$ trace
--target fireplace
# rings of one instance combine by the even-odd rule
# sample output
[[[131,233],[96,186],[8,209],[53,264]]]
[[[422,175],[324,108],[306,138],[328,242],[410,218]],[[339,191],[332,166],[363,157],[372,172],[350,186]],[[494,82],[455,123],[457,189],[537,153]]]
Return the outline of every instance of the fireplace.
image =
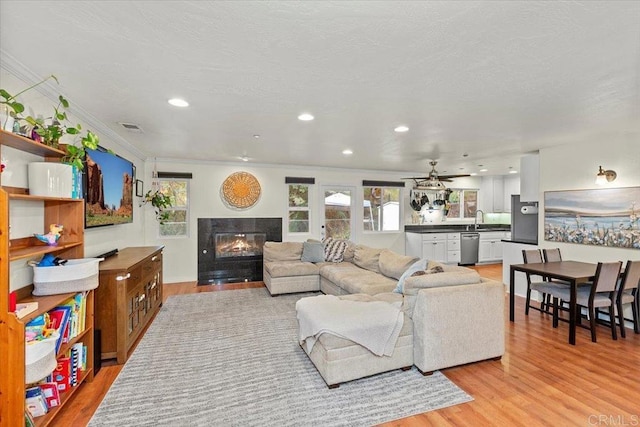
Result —
[[[215,284],[262,280],[262,254],[264,243],[268,241],[282,241],[282,218],[198,218],[198,284]]]

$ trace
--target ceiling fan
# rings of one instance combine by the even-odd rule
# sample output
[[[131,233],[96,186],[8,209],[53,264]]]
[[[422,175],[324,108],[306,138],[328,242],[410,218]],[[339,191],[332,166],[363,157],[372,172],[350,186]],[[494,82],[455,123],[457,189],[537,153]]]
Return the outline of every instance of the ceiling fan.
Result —
[[[412,179],[415,183],[414,189],[423,190],[446,190],[447,188],[442,182],[451,182],[455,178],[471,176],[468,174],[443,175],[439,175],[435,168],[438,162],[432,159],[429,163],[432,168],[427,177],[414,177],[402,178],[405,179]]]

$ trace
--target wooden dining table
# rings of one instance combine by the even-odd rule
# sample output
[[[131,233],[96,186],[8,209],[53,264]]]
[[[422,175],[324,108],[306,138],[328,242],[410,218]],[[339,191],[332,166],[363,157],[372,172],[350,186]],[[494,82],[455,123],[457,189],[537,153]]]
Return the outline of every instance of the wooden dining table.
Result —
[[[575,346],[576,336],[576,329],[578,312],[576,303],[577,299],[577,289],[580,284],[594,280],[598,264],[567,260],[568,261],[538,263],[514,264],[510,265],[510,286],[509,309],[510,321],[514,323],[515,313],[515,272],[522,272],[541,276],[550,279],[557,279],[568,282],[570,287],[569,314],[569,343]]]

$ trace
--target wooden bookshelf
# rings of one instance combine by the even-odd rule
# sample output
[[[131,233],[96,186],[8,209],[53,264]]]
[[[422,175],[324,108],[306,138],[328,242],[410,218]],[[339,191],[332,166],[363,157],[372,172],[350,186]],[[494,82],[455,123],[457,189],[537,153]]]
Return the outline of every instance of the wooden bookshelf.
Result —
[[[34,196],[29,195],[27,189],[12,187],[3,187],[0,180],[0,351],[3,360],[0,364],[0,425],[15,426],[24,425],[25,407],[25,370],[25,326],[29,321],[61,304],[76,293],[37,297],[31,296],[32,287],[28,286],[17,290],[19,302],[38,301],[38,309],[19,320],[9,309],[10,278],[11,263],[18,260],[37,259],[49,253],[65,258],[82,258],[84,254],[84,201],[80,199]],[[22,203],[27,201],[27,209],[42,210],[44,218],[41,230],[48,230],[49,224],[64,224],[64,232],[56,246],[48,246],[31,237],[9,239],[9,230],[11,222],[9,206],[18,201]],[[44,416],[35,418],[36,425],[40,427],[45,426],[54,420],[60,409],[75,393],[84,381],[93,381],[94,321],[94,291],[90,291],[87,296],[85,330],[66,344],[62,345],[58,356],[69,349],[74,343],[82,342],[87,348],[87,369],[81,374],[77,385],[61,395],[61,405],[51,410]],[[38,143],[24,137],[0,130],[0,155],[3,147],[9,147],[43,157],[45,161],[58,161],[65,156],[65,151]]]

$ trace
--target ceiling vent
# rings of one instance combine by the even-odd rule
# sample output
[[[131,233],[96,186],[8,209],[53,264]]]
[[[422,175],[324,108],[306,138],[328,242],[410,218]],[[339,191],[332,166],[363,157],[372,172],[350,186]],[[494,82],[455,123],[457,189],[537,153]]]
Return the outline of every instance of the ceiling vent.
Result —
[[[119,122],[120,125],[128,131],[130,132],[139,133],[143,133],[143,132],[142,128],[138,125],[133,123],[129,123]]]

